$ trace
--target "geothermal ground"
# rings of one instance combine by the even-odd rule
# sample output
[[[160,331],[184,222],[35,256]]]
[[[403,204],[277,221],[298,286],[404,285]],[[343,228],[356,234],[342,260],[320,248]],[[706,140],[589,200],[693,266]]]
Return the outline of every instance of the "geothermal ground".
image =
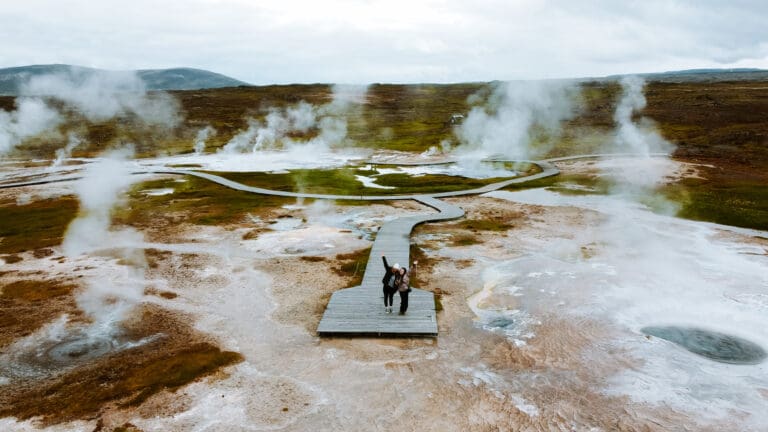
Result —
[[[553,116],[556,124],[568,123],[559,142],[546,122],[518,126],[527,132],[500,136],[498,126],[523,110],[533,118],[552,115],[525,107],[527,99],[567,97],[562,91],[509,92],[507,105],[469,115],[452,144],[432,140],[450,128],[442,121],[429,123],[417,150],[400,134],[416,124],[387,110],[392,102],[410,97],[416,112],[431,100],[420,90],[409,96],[378,85],[363,95],[338,90],[332,98],[317,86],[305,90],[304,103],[272,110],[233,133],[228,119],[212,118],[219,135],[181,133],[188,147],[193,140],[195,153],[177,154],[165,133],[116,120],[87,124],[82,154],[55,156],[42,147],[43,137],[17,143],[20,153],[0,162],[0,185],[29,184],[0,189],[0,430],[59,431],[403,430],[407,431],[566,430],[589,431],[764,430],[768,424],[768,361],[768,228],[766,224],[764,150],[750,142],[743,155],[723,150],[722,158],[693,130],[660,125],[682,135],[664,134],[638,117],[643,87],[629,81],[620,100],[604,105],[619,89],[585,86],[587,113],[574,117],[567,103]],[[332,292],[359,284],[379,226],[393,218],[435,212],[411,200],[317,200],[246,193],[195,176],[148,173],[183,169],[214,173],[243,184],[282,191],[360,195],[442,192],[480,187],[503,178],[536,174],[535,164],[485,164],[480,158],[497,153],[509,138],[530,144],[513,149],[520,160],[616,150],[635,155],[556,161],[561,174],[478,195],[444,199],[466,210],[464,219],[419,225],[411,236],[411,256],[422,266],[413,285],[436,293],[438,338],[318,338],[316,329]],[[442,96],[456,112],[476,87],[446,87]],[[647,92],[652,104],[645,112],[665,119],[659,92],[680,91],[677,87],[654,86]],[[105,142],[133,127],[137,154],[112,141],[113,151],[101,153]],[[363,124],[396,148],[383,150],[370,143],[355,146]],[[163,142],[168,154],[147,155],[146,135]],[[614,133],[585,123],[605,123],[605,111],[616,111]],[[206,91],[179,94],[182,104],[213,97]],[[394,129],[366,118],[365,109],[377,111]],[[249,90],[224,89],[218,97],[250,96]],[[293,89],[268,89],[267,103]],[[413,162],[457,160],[457,164],[414,166]],[[715,85],[712,94],[724,100],[731,94]],[[187,106],[186,122],[203,114]],[[736,137],[715,134],[723,147]],[[677,150],[669,140],[685,135]],[[368,164],[371,159],[392,163],[386,166]]]
[[[537,188],[450,199],[468,212],[465,220],[423,225],[412,240],[429,269],[418,284],[441,294],[438,339],[319,339],[314,332],[331,291],[352,284],[358,270],[343,271],[357,254],[365,257],[378,224],[393,217],[432,211],[408,201],[365,205],[291,201],[265,208],[241,223],[205,228],[181,222],[171,228],[146,226],[149,238],[130,247],[145,251],[144,263],[127,262],[124,255],[108,248],[72,260],[55,245],[43,252],[6,255],[2,275],[4,316],[11,319],[3,328],[3,427],[9,429],[87,430],[128,426],[143,430],[323,430],[403,427],[407,430],[451,430],[587,428],[670,431],[684,424],[696,430],[717,430],[737,418],[746,430],[765,423],[761,408],[768,397],[768,375],[762,363],[747,365],[717,362],[642,331],[647,326],[676,325],[715,330],[768,347],[768,336],[761,325],[768,303],[765,291],[768,241],[761,233],[663,216],[623,198],[588,190],[588,186],[566,181],[556,186],[580,193],[562,193]],[[77,307],[85,280],[111,284],[125,276],[132,265],[144,268],[145,287],[140,306],[129,315],[123,333],[101,352],[55,353],[65,328],[89,320]],[[71,182],[2,190],[3,202],[23,200],[28,204],[72,195]],[[558,163],[566,179],[638,165],[636,158]],[[669,181],[698,176],[697,165],[673,163]],[[174,191],[137,190],[139,194],[174,197]],[[33,291],[14,290],[20,283],[35,284]],[[176,363],[189,377],[177,376],[170,364]],[[142,182],[189,180],[153,177]],[[182,212],[172,216],[180,222],[193,217]],[[103,394],[90,389],[107,383]],[[697,310],[687,310],[692,302],[703,305]]]

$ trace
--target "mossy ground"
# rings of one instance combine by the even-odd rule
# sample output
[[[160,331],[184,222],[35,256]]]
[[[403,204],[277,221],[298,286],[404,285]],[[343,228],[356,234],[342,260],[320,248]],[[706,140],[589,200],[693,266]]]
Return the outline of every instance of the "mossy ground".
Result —
[[[71,196],[59,197],[61,198],[35,201],[28,204],[18,205],[14,202],[8,202],[0,205],[0,254],[12,254],[60,245],[67,227],[77,214],[79,203],[75,197]]]
[[[322,194],[355,196],[370,195],[374,196],[446,192],[478,188],[507,179],[507,177],[500,177],[484,179],[477,179],[439,174],[411,175],[404,173],[395,173],[381,174],[375,169],[364,169],[357,167],[345,167],[334,169],[295,169],[285,173],[251,172],[210,172],[222,177],[251,186],[280,191]],[[531,175],[541,170],[538,166],[531,164],[507,164],[509,169],[515,169],[522,175]],[[386,189],[367,187],[356,179],[355,175],[373,176],[378,185],[396,188]]]
[[[705,221],[734,226],[764,230],[768,230],[768,173],[756,174],[749,170],[740,170],[733,166],[727,168],[700,168],[702,178],[687,178],[663,188],[658,192],[669,199],[681,205],[677,215],[689,219]]]
[[[108,355],[66,372],[61,375],[16,386],[0,395],[0,417],[12,416],[22,420],[38,417],[44,426],[78,419],[97,419],[105,407],[111,405],[122,407],[138,405],[154,394],[166,389],[172,391],[179,387],[213,373],[222,367],[240,362],[243,358],[240,354],[221,350],[205,340],[187,325],[171,314],[146,305],[133,321],[127,323],[126,330],[128,336],[135,340],[152,335],[164,334],[153,342]]]
[[[167,178],[147,181],[134,185],[128,193],[128,201],[126,206],[114,212],[114,222],[141,228],[155,227],[157,231],[182,223],[198,225],[224,225],[242,222],[249,214],[253,216],[262,216],[286,204],[294,203],[295,199],[261,195],[238,191],[196,177],[188,176],[181,178]],[[173,193],[155,196],[142,192],[146,190],[172,188]]]
[[[9,276],[1,275],[0,282],[0,347],[5,346],[20,338],[30,335],[47,323],[64,314],[68,314],[74,318],[80,314],[76,306],[73,295],[74,291],[77,287],[76,283],[69,281],[42,279],[41,275],[15,272],[10,272]]]
[[[336,266],[332,268],[338,275],[349,278],[348,288],[349,287],[359,286],[362,282],[365,271],[370,255],[371,249],[368,248],[345,254],[338,254],[335,258],[337,262]],[[308,257],[304,259],[312,260],[314,258]]]

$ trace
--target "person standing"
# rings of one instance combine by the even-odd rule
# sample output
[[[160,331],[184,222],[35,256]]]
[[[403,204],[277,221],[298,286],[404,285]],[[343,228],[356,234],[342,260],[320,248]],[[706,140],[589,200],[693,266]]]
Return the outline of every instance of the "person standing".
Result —
[[[399,264],[397,263],[390,267],[383,253],[382,257],[385,270],[385,274],[382,280],[383,286],[384,301],[386,313],[392,313],[394,294],[398,289],[399,277],[401,268]]]
[[[408,308],[408,298],[411,291],[410,284],[410,279],[413,275],[418,261],[414,261],[409,276],[407,269],[403,268],[400,271],[400,277],[398,281],[398,291],[401,300],[400,307],[399,315],[405,315]]]

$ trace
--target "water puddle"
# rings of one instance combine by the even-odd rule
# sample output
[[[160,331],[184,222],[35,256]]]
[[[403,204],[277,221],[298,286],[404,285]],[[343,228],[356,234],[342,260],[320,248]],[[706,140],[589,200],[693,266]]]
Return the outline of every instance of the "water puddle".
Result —
[[[751,365],[761,363],[767,355],[764,349],[754,343],[742,338],[721,333],[697,328],[670,326],[651,326],[640,329],[643,333],[666,340],[679,345],[689,351],[717,362],[733,364]]]

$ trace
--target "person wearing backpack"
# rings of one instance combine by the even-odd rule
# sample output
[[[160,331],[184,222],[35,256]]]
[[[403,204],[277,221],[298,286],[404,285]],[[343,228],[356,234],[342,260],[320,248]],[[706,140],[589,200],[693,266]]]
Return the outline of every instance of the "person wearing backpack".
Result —
[[[409,276],[407,268],[400,269],[400,277],[398,280],[398,292],[400,296],[401,301],[400,306],[399,315],[405,315],[408,308],[408,300],[409,294],[412,290],[410,287],[410,279],[413,275],[416,266],[419,261],[414,261]]]

